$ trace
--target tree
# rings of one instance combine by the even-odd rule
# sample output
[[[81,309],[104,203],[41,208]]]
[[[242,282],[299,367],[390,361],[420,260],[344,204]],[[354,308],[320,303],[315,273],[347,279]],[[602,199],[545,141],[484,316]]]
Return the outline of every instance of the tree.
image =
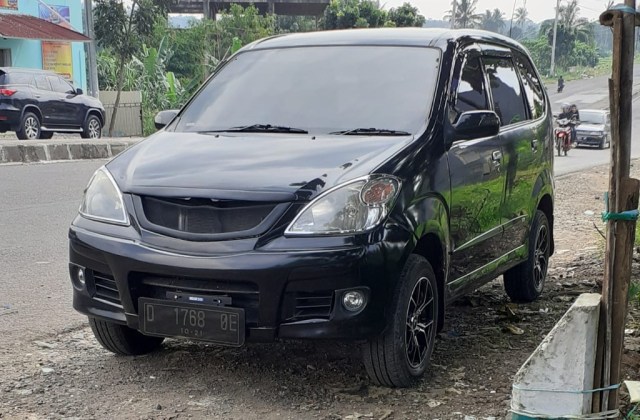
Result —
[[[387,26],[388,21],[386,12],[382,10],[377,0],[331,0],[329,6],[325,9],[323,23],[323,29],[331,30],[332,29],[343,29]]]
[[[152,33],[155,20],[166,12],[166,7],[169,3],[165,0],[132,0],[128,2],[121,0],[96,0],[94,11],[95,34],[98,45],[109,50],[115,55],[117,62],[117,71],[116,98],[113,112],[108,131],[109,136],[113,135],[125,74],[125,65],[134,55],[140,51],[144,42]]]
[[[454,28],[471,28],[478,27],[482,19],[482,15],[476,13],[477,0],[453,0],[456,5],[456,12],[454,17],[453,14],[453,9],[448,12],[445,16],[445,20],[454,21]]]
[[[515,17],[516,23],[522,30],[528,19],[528,10],[524,7],[520,7],[516,9],[514,17]]]
[[[425,17],[418,13],[418,9],[407,2],[406,2],[401,6],[396,9],[392,8],[389,12],[388,19],[394,23],[396,27],[422,27],[426,21]]]
[[[482,29],[498,33],[501,33],[504,28],[505,24],[504,17],[504,13],[500,10],[496,8],[492,11],[488,10],[487,9],[484,15],[482,15],[481,24]]]

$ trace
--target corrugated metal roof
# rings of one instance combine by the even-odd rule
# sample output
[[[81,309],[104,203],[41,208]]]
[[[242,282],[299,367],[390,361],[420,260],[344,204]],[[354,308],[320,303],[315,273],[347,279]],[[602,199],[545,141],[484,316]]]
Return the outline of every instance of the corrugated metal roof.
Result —
[[[33,39],[49,41],[66,41],[89,42],[91,39],[80,33],[64,27],[33,16],[17,14],[0,14],[0,38],[27,39]]]

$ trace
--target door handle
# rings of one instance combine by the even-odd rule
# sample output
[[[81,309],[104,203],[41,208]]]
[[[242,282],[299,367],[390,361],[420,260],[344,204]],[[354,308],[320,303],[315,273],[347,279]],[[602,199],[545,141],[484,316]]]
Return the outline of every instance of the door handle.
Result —
[[[34,95],[35,98],[39,98],[42,96],[38,95]]]
[[[501,151],[496,151],[492,152],[492,160],[495,162],[499,163],[502,159],[503,156]]]
[[[538,141],[537,139],[533,139],[531,142],[531,146],[533,151],[537,151],[538,147]]]

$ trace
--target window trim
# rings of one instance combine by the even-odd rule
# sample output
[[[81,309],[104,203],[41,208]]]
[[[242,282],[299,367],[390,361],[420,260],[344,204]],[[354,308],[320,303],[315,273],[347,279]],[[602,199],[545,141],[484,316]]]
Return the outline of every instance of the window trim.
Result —
[[[41,90],[50,92],[54,92],[51,85],[50,81],[48,79],[48,75],[44,74],[35,74],[33,78],[35,87],[37,90]],[[48,89],[44,89],[38,86],[38,77],[42,77],[46,82],[49,87]]]
[[[520,54],[528,63],[531,67],[535,74],[540,84],[542,94],[544,103],[544,110],[541,116],[537,118],[533,118],[532,114],[530,121],[534,122],[538,122],[547,118],[549,113],[550,105],[544,84],[543,85],[542,80],[538,71],[530,57],[525,52],[517,50],[512,50],[512,58],[517,69],[517,65],[515,62],[515,53]],[[517,72],[522,84],[522,76],[518,70]],[[527,102],[527,108],[530,108],[529,104]]]

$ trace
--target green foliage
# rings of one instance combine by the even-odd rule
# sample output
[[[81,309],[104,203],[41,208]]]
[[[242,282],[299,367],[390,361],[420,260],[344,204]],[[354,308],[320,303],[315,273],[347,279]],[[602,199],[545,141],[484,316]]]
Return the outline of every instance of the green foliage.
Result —
[[[425,22],[426,18],[418,13],[418,9],[406,1],[403,5],[397,8],[393,8],[389,11],[388,15],[388,19],[394,23],[398,27],[422,27]]]
[[[424,16],[418,14],[418,9],[409,3],[405,3],[401,6],[395,9],[391,9],[388,13],[381,8],[378,1],[370,0],[331,0],[330,4],[325,10],[322,27],[329,30],[334,29],[366,28],[387,27],[420,27],[424,24],[425,20]]]
[[[497,8],[492,11],[487,9],[485,13],[486,14],[482,15],[481,24],[482,29],[498,33],[502,33],[505,26],[504,13],[499,9]]]
[[[453,0],[456,4],[456,8],[455,16],[453,16],[453,8],[447,12],[444,18],[449,21],[454,21],[454,28],[474,28],[479,27],[483,15],[476,13],[477,1],[479,0]]]

